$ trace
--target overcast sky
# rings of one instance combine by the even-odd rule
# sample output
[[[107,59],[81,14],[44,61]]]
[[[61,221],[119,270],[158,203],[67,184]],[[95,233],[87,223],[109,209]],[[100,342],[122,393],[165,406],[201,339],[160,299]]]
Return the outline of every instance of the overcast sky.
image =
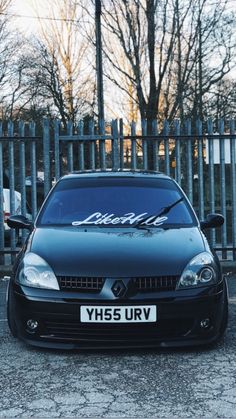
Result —
[[[15,24],[19,29],[28,33],[32,32],[36,32],[38,27],[37,22],[37,14],[34,7],[38,8],[39,13],[41,17],[46,18],[50,15],[47,9],[48,1],[46,0],[13,0],[12,12],[19,16],[15,18]],[[236,11],[236,0],[228,0],[228,4],[227,6],[228,10]],[[212,0],[207,0],[208,5],[212,4]],[[134,1],[130,0],[128,1]]]
[[[48,4],[47,0],[13,0],[12,7],[12,13],[16,15],[14,19],[14,23],[16,27],[27,34],[33,32],[33,33],[37,32],[38,26],[37,14],[34,7],[36,5],[39,11],[41,17],[48,17],[47,3]]]

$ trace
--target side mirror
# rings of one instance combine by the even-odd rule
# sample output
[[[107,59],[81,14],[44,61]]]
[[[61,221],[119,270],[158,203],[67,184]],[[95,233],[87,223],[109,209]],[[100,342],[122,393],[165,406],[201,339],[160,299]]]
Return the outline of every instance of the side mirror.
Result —
[[[31,231],[33,228],[33,223],[26,217],[22,215],[11,215],[7,220],[7,224],[10,228],[19,229],[27,229]]]
[[[220,214],[208,214],[206,218],[206,220],[200,222],[200,226],[202,230],[210,228],[215,228],[219,227],[224,224],[224,217]]]

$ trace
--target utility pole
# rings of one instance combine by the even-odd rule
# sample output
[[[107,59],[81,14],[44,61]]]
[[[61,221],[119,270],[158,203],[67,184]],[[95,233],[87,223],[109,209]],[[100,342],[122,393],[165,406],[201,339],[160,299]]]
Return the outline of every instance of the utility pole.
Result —
[[[177,0],[176,3],[176,9],[177,29],[177,40],[178,60],[178,79],[177,92],[179,111],[179,115],[181,123],[183,122],[183,117],[184,113],[183,108],[183,96],[182,75],[182,55],[181,34],[180,21],[180,17],[179,0]]]
[[[198,65],[198,69],[199,75],[198,73],[199,81],[199,102],[198,100],[199,108],[199,116],[202,121],[203,117],[203,81],[202,62],[202,30],[201,17],[199,13],[198,24],[198,32],[199,50]]]
[[[103,83],[103,79],[102,56],[102,50],[101,27],[101,0],[95,0],[95,7],[96,41],[96,65],[97,87],[97,97],[98,109],[98,113],[99,127],[102,120],[103,122],[104,120],[104,106]]]

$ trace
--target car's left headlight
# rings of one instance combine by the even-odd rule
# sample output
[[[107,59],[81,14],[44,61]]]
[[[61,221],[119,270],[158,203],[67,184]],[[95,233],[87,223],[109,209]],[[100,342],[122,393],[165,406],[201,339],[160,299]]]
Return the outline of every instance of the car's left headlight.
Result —
[[[213,257],[209,252],[203,252],[193,258],[187,265],[184,270],[181,276],[177,285],[176,289],[190,288],[195,287],[211,285],[217,282],[218,274],[219,270],[215,262]]]
[[[49,289],[59,290],[59,285],[56,277],[53,271],[46,261],[42,258],[36,254],[29,252],[24,257],[19,269],[19,273],[17,277],[17,281],[22,285],[31,287]]]

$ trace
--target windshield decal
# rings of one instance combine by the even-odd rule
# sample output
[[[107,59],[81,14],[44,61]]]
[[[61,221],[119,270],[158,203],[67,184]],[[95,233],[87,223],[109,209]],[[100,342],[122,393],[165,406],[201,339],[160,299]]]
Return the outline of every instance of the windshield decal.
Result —
[[[148,213],[143,213],[136,215],[135,213],[131,212],[119,217],[112,213],[112,214],[107,213],[103,214],[99,212],[95,212],[89,216],[85,219],[80,221],[78,220],[72,222],[72,226],[93,225],[114,225],[123,224],[121,225],[127,224],[132,225],[140,223],[140,225],[153,226],[159,226],[163,224],[169,218],[165,216],[157,216],[153,215],[148,218],[147,219]],[[142,224],[142,220],[144,220],[143,222]]]

